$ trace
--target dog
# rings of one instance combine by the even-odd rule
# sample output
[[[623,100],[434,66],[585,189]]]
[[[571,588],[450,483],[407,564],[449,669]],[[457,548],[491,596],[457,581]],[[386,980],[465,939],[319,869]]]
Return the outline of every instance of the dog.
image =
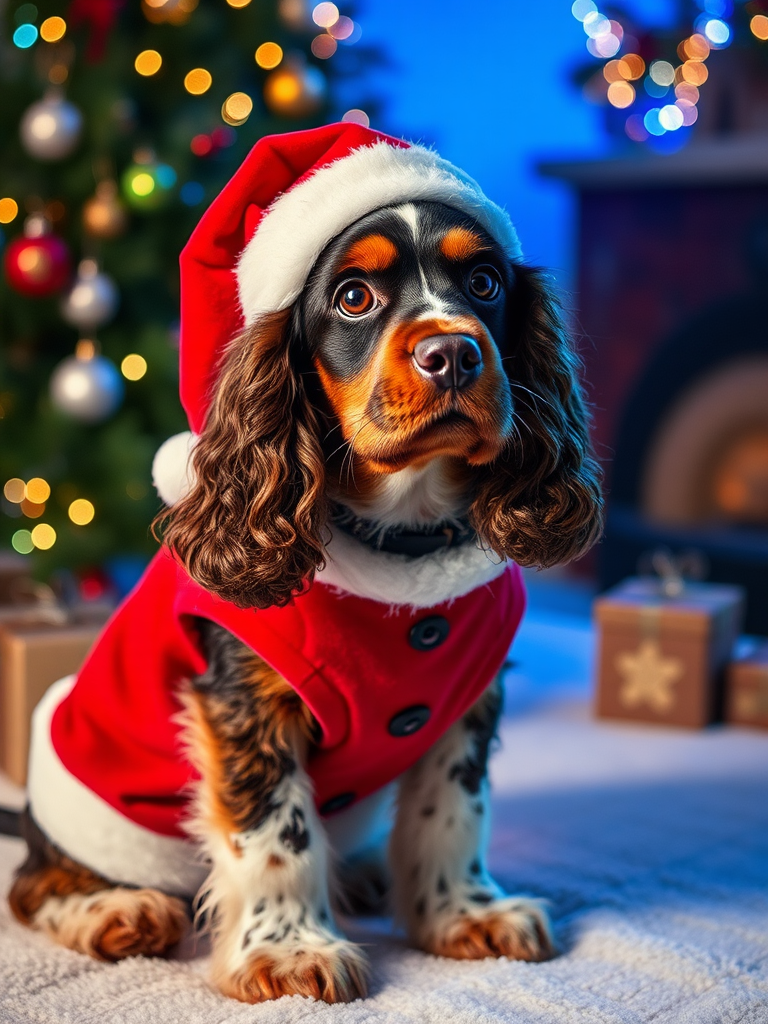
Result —
[[[553,954],[551,929],[541,901],[503,893],[484,863],[489,819],[488,756],[503,704],[498,671],[523,609],[518,566],[562,563],[587,550],[600,531],[601,499],[575,357],[547,279],[448,189],[378,201],[309,253],[300,288],[277,309],[256,309],[216,364],[187,490],[159,519],[164,546],[139,589],[112,622],[73,690],[37,712],[36,728],[75,736],[59,785],[57,757],[36,737],[24,833],[30,850],[9,895],[15,917],[66,946],[105,960],[165,953],[188,928],[193,896],[213,935],[213,981],[224,994],[249,1003],[295,993],[337,1003],[365,996],[368,970],[363,951],[344,937],[334,917],[338,907],[377,907],[385,889],[412,945],[433,954],[461,959],[507,956],[536,962]],[[154,714],[160,724],[143,746],[143,791],[111,778],[140,718],[143,728]],[[147,688],[136,712],[100,704],[109,672],[127,680],[130,666]],[[159,754],[168,728],[185,749],[184,767],[162,790]],[[182,684],[169,691],[153,683],[156,664],[171,662]],[[86,725],[101,714],[111,732],[102,752]],[[374,137],[388,161],[402,160],[399,142]],[[183,815],[185,838],[168,823],[170,813]],[[334,142],[352,126],[319,130]],[[249,274],[247,249],[237,272]],[[266,623],[255,643],[252,623]],[[173,625],[159,623],[173,606]]]

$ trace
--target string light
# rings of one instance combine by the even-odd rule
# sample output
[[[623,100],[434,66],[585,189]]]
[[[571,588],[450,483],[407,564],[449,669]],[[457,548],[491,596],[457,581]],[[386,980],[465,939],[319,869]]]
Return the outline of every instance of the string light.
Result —
[[[53,16],[44,20],[40,28],[40,36],[46,42],[51,43],[59,41],[65,35],[67,26],[64,19],[57,16]]]
[[[187,73],[184,79],[184,87],[191,95],[201,95],[208,91],[212,83],[212,77],[209,71],[203,68],[196,68]]]
[[[134,62],[135,70],[141,75],[147,77],[156,74],[160,69],[162,65],[162,57],[158,51],[149,49],[151,50],[145,50],[138,54]]]
[[[141,355],[135,354],[130,354],[125,356],[121,363],[121,371],[124,377],[129,380],[134,381],[140,380],[147,372],[148,365],[145,359]]]
[[[265,42],[259,46],[255,52],[255,60],[258,66],[264,69],[269,70],[276,68],[281,62],[283,58],[283,50],[279,45],[273,42]]]
[[[606,100],[617,109],[630,108],[643,93],[653,99],[666,101],[641,113],[629,114],[625,122],[625,132],[632,141],[646,141],[650,135],[659,136],[693,125],[698,117],[699,88],[707,81],[708,71],[704,64],[713,49],[722,49],[733,40],[733,31],[727,19],[734,9],[729,0],[698,0],[702,12],[695,20],[692,33],[677,45],[678,67],[668,60],[653,60],[646,71],[644,60],[635,52],[616,57],[624,41],[631,45],[621,24],[603,14],[594,0],[574,0],[571,8],[573,16],[580,22],[587,37],[586,44],[591,55],[603,59],[602,78],[592,75],[583,88],[594,98]],[[761,31],[768,40],[768,15],[755,15],[750,22],[750,28],[758,38]],[[643,87],[642,94],[629,83],[641,80]]]
[[[95,515],[95,510],[94,506],[89,500],[80,498],[71,502],[68,509],[68,515],[70,520],[76,525],[82,526],[90,523],[93,519]]]
[[[57,538],[56,531],[49,525],[44,523],[40,523],[31,530],[31,539],[34,546],[41,550],[49,550],[55,543]]]
[[[18,204],[13,198],[5,197],[0,200],[0,224],[7,224],[12,222],[17,215],[19,209]]]

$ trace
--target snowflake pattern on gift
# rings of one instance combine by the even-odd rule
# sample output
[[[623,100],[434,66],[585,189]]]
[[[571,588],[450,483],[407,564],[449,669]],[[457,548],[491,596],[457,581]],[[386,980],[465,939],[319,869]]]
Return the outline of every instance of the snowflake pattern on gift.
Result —
[[[621,703],[628,709],[634,709],[644,704],[660,715],[670,713],[676,702],[675,685],[682,676],[684,669],[682,661],[677,658],[664,658],[657,640],[645,638],[634,653],[624,653],[617,656],[615,666],[624,680],[619,695]]]

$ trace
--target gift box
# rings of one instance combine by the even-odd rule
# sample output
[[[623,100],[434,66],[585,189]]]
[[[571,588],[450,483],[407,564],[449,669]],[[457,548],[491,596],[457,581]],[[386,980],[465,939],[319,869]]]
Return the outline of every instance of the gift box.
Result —
[[[50,685],[62,677],[77,671],[100,632],[110,610],[102,605],[75,609],[66,609],[56,603],[44,604],[31,608],[18,608],[16,616],[4,616],[0,621],[0,769],[19,785],[25,785],[32,711]]]
[[[737,586],[702,583],[684,583],[670,590],[661,579],[637,578],[625,581],[595,601],[594,610],[600,634],[596,712],[598,717],[660,723],[699,729],[722,715],[723,671],[740,630],[744,611],[744,591]]]
[[[730,663],[727,670],[725,712],[726,721],[732,724],[754,726],[768,729],[768,641],[755,641],[746,648],[737,659]]]

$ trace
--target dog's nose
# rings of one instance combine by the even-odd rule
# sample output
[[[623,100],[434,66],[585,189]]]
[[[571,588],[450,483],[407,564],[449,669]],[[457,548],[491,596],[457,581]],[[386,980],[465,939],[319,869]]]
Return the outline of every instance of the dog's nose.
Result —
[[[459,389],[468,385],[478,376],[482,368],[482,354],[476,340],[470,336],[461,334],[448,334],[429,337],[421,340],[416,344],[413,355],[418,371],[440,388],[447,390],[453,388]]]

